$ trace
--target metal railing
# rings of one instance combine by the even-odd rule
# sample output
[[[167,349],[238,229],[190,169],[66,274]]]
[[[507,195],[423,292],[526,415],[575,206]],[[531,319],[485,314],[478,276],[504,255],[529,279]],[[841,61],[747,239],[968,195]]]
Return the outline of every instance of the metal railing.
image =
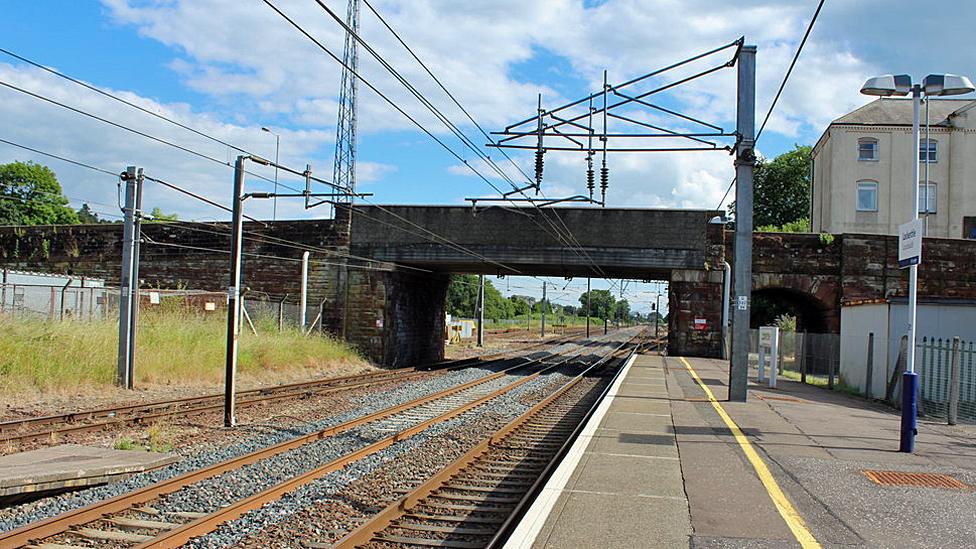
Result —
[[[69,321],[118,321],[120,293],[119,287],[7,283],[0,283],[0,314],[8,318],[38,321],[64,322]],[[227,308],[227,293],[188,289],[165,289],[143,288],[139,290],[140,309],[144,315],[155,312],[197,316],[225,315]],[[247,319],[270,321],[280,328],[300,325],[302,316],[298,295],[281,298],[253,292],[245,295],[246,324],[253,325]],[[309,300],[305,312],[305,329],[321,331],[322,303]]]
[[[920,401],[920,413],[926,417],[947,419],[950,424],[954,424],[958,421],[976,422],[976,345],[973,341],[965,342],[957,338],[934,338],[924,337],[916,346],[918,364]]]

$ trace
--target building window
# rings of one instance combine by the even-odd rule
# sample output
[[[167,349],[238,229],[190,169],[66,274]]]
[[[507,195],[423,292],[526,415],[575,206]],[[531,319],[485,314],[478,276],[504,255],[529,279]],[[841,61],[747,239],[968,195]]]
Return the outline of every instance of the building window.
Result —
[[[928,140],[924,139],[920,139],[919,156],[919,162],[937,163],[937,151],[938,141],[931,139]]]
[[[860,138],[858,141],[858,159],[862,161],[874,161],[878,160],[878,141],[874,138]]]
[[[874,181],[857,181],[857,196],[856,203],[857,211],[876,212],[878,209],[878,183]]]
[[[918,207],[921,214],[927,213],[932,214],[936,213],[937,208],[937,187],[936,183],[930,181],[927,185],[923,182],[919,182],[919,193],[918,197],[919,201]],[[928,201],[926,202],[926,197]]]

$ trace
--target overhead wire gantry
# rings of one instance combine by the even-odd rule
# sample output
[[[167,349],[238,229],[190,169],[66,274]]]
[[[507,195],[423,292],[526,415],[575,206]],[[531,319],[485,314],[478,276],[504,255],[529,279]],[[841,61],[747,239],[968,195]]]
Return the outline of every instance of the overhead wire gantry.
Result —
[[[744,42],[742,37],[734,41],[618,84],[609,84],[606,70],[603,75],[603,84],[600,90],[552,109],[544,109],[540,93],[536,114],[506,127],[503,131],[491,132],[496,137],[486,146],[501,149],[534,150],[535,180],[498,197],[465,198],[474,205],[480,202],[520,201],[545,206],[568,202],[585,202],[605,206],[610,174],[607,158],[610,153],[717,151],[734,152],[738,137],[737,133],[651,100],[653,96],[735,65]],[[563,198],[512,198],[511,195],[531,190],[540,193],[546,152],[580,152],[585,154],[587,195],[576,195]],[[718,63],[647,89],[641,87],[679,69],[728,51],[732,54]],[[679,129],[671,129],[653,119],[662,115],[686,126]],[[688,145],[655,145],[651,143],[662,138],[687,141]],[[595,198],[596,180],[594,161],[599,156],[600,199]]]

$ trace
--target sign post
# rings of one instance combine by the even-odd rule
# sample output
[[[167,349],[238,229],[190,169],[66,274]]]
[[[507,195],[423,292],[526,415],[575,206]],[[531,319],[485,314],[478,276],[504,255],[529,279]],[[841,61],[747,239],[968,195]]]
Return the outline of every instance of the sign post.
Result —
[[[775,326],[761,326],[759,330],[758,352],[759,356],[758,371],[758,382],[763,383],[766,379],[765,370],[766,358],[769,357],[769,366],[770,370],[768,384],[770,388],[775,388],[778,368],[778,353],[779,327]]]
[[[899,268],[906,268],[920,263],[922,247],[923,223],[922,219],[915,219],[899,226]]]

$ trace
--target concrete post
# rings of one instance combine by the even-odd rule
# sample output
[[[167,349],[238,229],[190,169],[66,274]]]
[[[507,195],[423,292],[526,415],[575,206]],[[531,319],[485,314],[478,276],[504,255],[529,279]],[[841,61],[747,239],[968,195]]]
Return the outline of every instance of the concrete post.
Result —
[[[284,294],[286,295],[279,301],[278,320],[278,331],[281,332],[283,331],[284,319],[283,307],[288,296],[288,294]]]
[[[244,164],[247,157],[242,155],[237,158],[235,166],[234,185],[234,194],[232,204],[232,241],[230,263],[230,276],[228,290],[228,311],[225,375],[224,427],[233,427],[236,422],[235,407],[237,354],[240,331],[241,305],[241,272],[242,266],[241,255],[242,249]]]
[[[868,338],[867,360],[866,367],[866,371],[865,398],[869,400],[872,399],[873,381],[874,351],[874,333],[870,331]]]
[[[729,378],[729,401],[747,401],[750,306],[752,279],[753,184],[753,173],[755,161],[754,146],[755,116],[755,66],[756,46],[742,46],[738,61],[737,100],[737,127],[738,139],[735,162],[736,174],[736,221],[733,271],[736,305],[733,315],[733,347]]]
[[[124,218],[122,260],[120,279],[120,291],[119,312],[120,316],[117,360],[116,385],[126,388],[131,388],[129,360],[131,356],[129,350],[133,340],[131,312],[132,314],[132,293],[134,242],[136,199],[137,171],[135,166],[128,166],[125,173],[125,204],[123,210]]]
[[[949,425],[956,425],[958,417],[961,378],[960,365],[961,352],[960,349],[960,337],[954,336],[952,340],[952,351],[950,365],[948,404],[947,420]]]
[[[485,298],[485,277],[482,273],[479,277],[479,286],[477,302],[477,313],[478,317],[477,332],[477,347],[484,347],[484,310],[485,306],[484,302]]]
[[[541,308],[541,337],[544,338],[545,336],[546,320],[546,284],[547,283],[543,282]]]
[[[308,293],[307,289],[308,283],[308,269],[310,252],[306,250],[302,253],[301,273],[299,322],[301,330],[304,333],[306,329],[307,315],[306,311],[307,307],[307,299]]]

